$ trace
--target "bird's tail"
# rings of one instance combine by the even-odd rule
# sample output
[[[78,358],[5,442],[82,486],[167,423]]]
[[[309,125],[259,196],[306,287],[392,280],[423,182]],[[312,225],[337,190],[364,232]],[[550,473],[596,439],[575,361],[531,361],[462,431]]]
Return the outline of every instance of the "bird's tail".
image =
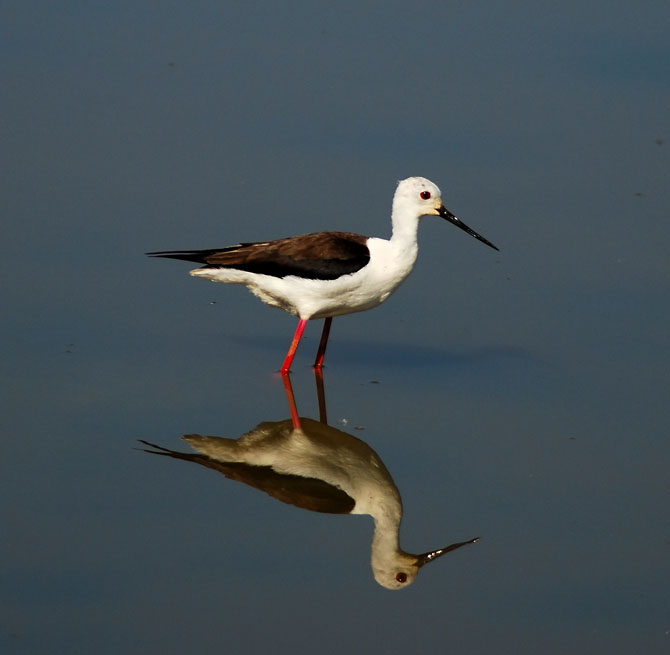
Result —
[[[221,249],[210,249],[206,250],[176,251],[163,251],[149,252],[145,253],[147,256],[165,258],[170,258],[180,260],[189,261],[202,264],[206,264],[206,258],[215,253],[221,251]]]

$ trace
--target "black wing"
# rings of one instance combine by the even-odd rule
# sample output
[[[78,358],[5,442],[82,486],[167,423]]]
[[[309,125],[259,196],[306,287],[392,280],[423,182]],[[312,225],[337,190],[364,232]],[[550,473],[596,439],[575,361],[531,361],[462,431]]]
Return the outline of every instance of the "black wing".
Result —
[[[267,242],[245,243],[221,249],[182,251],[164,251],[145,253],[148,255],[190,261],[202,264],[206,268],[229,268],[278,277],[296,276],[309,279],[330,280],[356,272],[369,263],[370,255],[367,243],[368,237],[342,231],[310,234]]]

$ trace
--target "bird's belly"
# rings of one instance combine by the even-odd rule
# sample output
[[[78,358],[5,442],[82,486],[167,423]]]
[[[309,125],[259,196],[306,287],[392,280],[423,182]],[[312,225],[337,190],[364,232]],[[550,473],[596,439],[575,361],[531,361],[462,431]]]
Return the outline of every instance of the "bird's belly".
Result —
[[[350,293],[344,293],[339,295],[335,298],[321,298],[319,303],[314,303],[314,309],[312,309],[311,318],[324,318],[330,316],[337,316],[364,311],[375,307],[379,305],[383,302],[391,295],[392,291],[386,291],[367,294],[353,289]]]
[[[305,313],[300,312],[302,317],[308,314],[312,318],[322,318],[359,312],[374,308],[384,302],[395,290],[400,283],[393,280],[371,280],[369,275],[360,273],[345,276],[320,289],[316,289],[313,295],[306,289],[301,304]]]
[[[376,307],[389,297],[397,285],[384,284],[366,285],[359,272],[333,280],[310,280],[293,277],[279,279],[275,278],[268,284],[247,284],[248,288],[265,302],[281,308],[302,318],[323,318],[359,312]]]

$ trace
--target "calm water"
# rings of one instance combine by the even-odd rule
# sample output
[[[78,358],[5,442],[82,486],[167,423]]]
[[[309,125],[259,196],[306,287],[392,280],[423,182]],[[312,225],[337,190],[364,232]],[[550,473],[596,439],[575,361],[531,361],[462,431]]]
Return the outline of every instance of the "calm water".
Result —
[[[658,3],[593,2],[476,7],[463,3],[362,3],[334,10],[296,1],[277,7],[245,3],[97,4],[25,2],[2,10],[3,142],[2,375],[2,560],[0,647],[3,653],[361,652],[432,653],[453,649],[477,653],[665,653],[670,645],[668,376],[669,292],[670,53],[666,34],[670,11]],[[405,505],[399,543],[408,552],[421,553],[480,535],[480,541],[429,564],[409,588],[392,592],[377,584],[371,566],[372,518],[305,511],[199,465],[142,453],[139,438],[177,452],[193,452],[180,436],[197,434],[238,439],[261,424],[291,419],[279,368],[296,325],[292,317],[264,306],[244,290],[191,279],[186,264],[144,258],[146,250],[214,247],[329,228],[388,236],[391,197],[398,178],[424,174],[441,186],[447,207],[501,248],[498,254],[439,220],[423,220],[416,271],[388,303],[372,312],[334,320],[324,378],[328,422],[356,452],[375,452]],[[319,419],[318,395],[310,366],[321,326],[314,322],[297,356],[291,379],[300,416]]]

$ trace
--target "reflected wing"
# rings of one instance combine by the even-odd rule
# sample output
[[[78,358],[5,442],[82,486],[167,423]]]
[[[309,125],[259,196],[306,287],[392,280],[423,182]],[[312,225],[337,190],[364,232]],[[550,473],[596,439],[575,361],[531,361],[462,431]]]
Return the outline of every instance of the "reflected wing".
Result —
[[[356,501],[340,489],[321,480],[290,474],[278,473],[268,466],[253,466],[245,463],[217,461],[201,454],[191,454],[170,450],[143,440],[139,441],[155,450],[142,449],[146,452],[193,462],[218,471],[230,479],[238,481],[260,490],[281,501],[305,509],[324,513],[343,514],[351,513]]]

